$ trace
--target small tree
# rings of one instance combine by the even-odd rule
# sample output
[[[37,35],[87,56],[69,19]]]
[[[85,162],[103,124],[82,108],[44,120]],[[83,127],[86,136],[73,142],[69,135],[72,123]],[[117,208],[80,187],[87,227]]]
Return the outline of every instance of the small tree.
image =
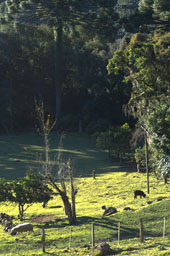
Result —
[[[37,173],[33,172],[28,172],[28,174],[23,178],[22,178],[18,181],[13,181],[11,187],[12,187],[13,197],[9,200],[18,204],[19,214],[19,219],[22,220],[23,218],[24,212],[34,203],[36,203],[50,200],[52,192],[52,191],[44,181],[42,178],[42,176]]]
[[[111,155],[111,152],[114,152],[119,155],[120,160],[121,162],[122,156],[123,154],[130,151],[130,144],[131,130],[128,124],[126,122],[123,126],[116,128],[112,128],[112,127],[108,130],[99,134],[99,135],[97,138],[97,146],[104,149],[109,151],[109,155]]]

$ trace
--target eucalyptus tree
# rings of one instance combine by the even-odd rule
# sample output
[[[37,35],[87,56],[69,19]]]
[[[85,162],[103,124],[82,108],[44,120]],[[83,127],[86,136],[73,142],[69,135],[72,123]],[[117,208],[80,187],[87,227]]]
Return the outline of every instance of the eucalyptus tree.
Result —
[[[157,168],[162,175],[166,177],[169,168],[170,148],[169,126],[170,114],[169,116],[170,96],[170,86],[169,82],[170,78],[169,70],[170,62],[170,33],[163,30],[156,30],[153,35],[148,38],[145,34],[137,33],[131,39],[130,43],[123,48],[116,51],[112,59],[109,60],[108,68],[109,72],[117,74],[121,70],[123,69],[125,73],[125,79],[126,81],[130,80],[133,85],[130,100],[128,105],[131,110],[131,112],[138,120],[138,125],[143,125],[149,133],[151,140],[151,145],[154,152],[152,156],[155,157],[155,163],[157,160]]]
[[[49,25],[52,29],[55,42],[55,67],[56,77],[55,81],[56,93],[56,119],[58,119],[60,111],[61,97],[61,88],[63,81],[63,56],[62,52],[63,46],[63,31],[69,32],[70,27],[76,27],[77,25],[94,27],[92,28],[97,29],[95,22],[100,15],[101,18],[103,12],[100,8],[110,8],[114,12],[113,8],[117,1],[105,0],[107,1],[83,0],[50,0],[10,0],[6,0],[7,11],[5,15],[5,19],[9,21],[13,21],[22,22],[29,24],[44,24]],[[105,14],[104,22],[101,25],[106,24],[106,26],[110,23],[112,23],[112,21],[107,19]],[[110,14],[109,19],[110,19],[111,15]]]

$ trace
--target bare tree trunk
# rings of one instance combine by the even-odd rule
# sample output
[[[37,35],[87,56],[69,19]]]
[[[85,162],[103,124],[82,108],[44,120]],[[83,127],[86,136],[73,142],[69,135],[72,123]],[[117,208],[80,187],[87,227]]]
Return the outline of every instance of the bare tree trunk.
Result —
[[[149,169],[148,160],[149,156],[148,158],[149,154],[148,147],[148,142],[147,133],[145,130],[145,159],[146,165],[147,179],[147,191],[148,195],[150,191],[149,192],[150,187],[149,182]]]
[[[76,192],[74,188],[73,179],[72,169],[70,163],[70,161],[68,161],[67,164],[69,171],[70,180],[71,192],[72,206],[72,213],[74,221],[76,221],[76,209],[75,204],[76,206],[75,200],[75,196]]]
[[[55,78],[56,96],[56,122],[59,118],[61,105],[61,89],[63,77],[62,64],[62,47],[63,29],[63,25],[61,20],[59,20],[58,27],[56,28],[54,28],[54,32],[55,48]],[[56,124],[57,127],[58,123],[58,122]]]
[[[73,216],[72,211],[71,205],[67,196],[63,194],[64,195],[61,195],[64,205],[66,214],[68,216],[69,224],[71,225],[75,223],[75,220]]]
[[[56,184],[54,180],[53,180],[51,176],[48,177],[50,182],[52,185],[57,191],[61,197],[62,200],[64,205],[66,215],[68,216],[69,224],[71,225],[75,223],[75,219],[73,217],[71,203],[70,205],[69,199],[65,192],[64,192],[60,189],[59,188]]]

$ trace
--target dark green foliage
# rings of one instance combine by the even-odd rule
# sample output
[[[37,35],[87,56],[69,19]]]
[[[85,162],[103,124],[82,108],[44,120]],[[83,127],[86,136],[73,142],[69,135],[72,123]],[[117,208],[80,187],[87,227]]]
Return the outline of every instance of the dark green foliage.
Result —
[[[1,178],[0,181],[0,202],[6,202],[12,200],[12,197],[13,199],[11,188],[12,190],[11,183],[6,180],[3,178]]]
[[[17,204],[18,204],[19,212],[19,217],[22,221],[24,212],[34,203],[36,203],[50,200],[52,192],[52,191],[44,181],[42,176],[40,174],[33,172],[28,172],[26,176],[22,178],[18,181],[11,181],[9,182],[4,179],[0,179],[0,200],[1,202],[6,201],[13,202]]]
[[[139,11],[142,12],[146,12],[151,10],[152,12],[152,7],[154,0],[141,0],[143,1],[140,0],[139,3]]]
[[[34,112],[35,108],[35,97],[43,97],[46,102],[50,101],[52,105],[48,108],[52,108],[55,97],[46,92],[54,87],[52,85],[53,78],[53,68],[50,59],[52,55],[50,31],[47,27],[42,29],[42,28],[37,29],[34,27],[25,27],[27,26],[17,24],[17,32],[12,31],[12,27],[8,25],[8,34],[4,33],[3,32],[0,40],[1,50],[0,49],[1,57],[0,71],[1,77],[0,83],[1,97],[1,102],[2,106],[0,111],[1,115],[1,122],[0,129],[5,131],[14,130],[29,129],[35,125],[35,116]]]
[[[57,112],[61,114],[61,123],[59,126],[63,130],[67,130],[76,131],[80,120],[82,120],[83,130],[92,122],[103,119],[110,123],[120,124],[126,121],[122,111],[122,104],[127,103],[129,95],[125,95],[125,90],[122,90],[120,85],[116,78],[114,83],[109,81],[106,68],[107,59],[110,55],[112,50],[118,29],[122,26],[119,22],[119,17],[114,8],[117,4],[117,1],[56,1],[6,1],[6,5],[12,16],[13,14],[13,20],[9,25],[3,26],[3,30],[9,33],[13,22],[14,27],[12,39],[10,41],[11,33],[8,39],[5,34],[4,42],[8,42],[8,50],[3,52],[4,57],[2,63],[3,68],[9,71],[2,74],[9,90],[8,96],[10,100],[6,98],[5,103],[10,102],[10,106],[3,104],[5,111],[1,112],[7,117],[1,129],[5,130],[28,129],[34,127],[35,120],[34,107],[34,97],[39,98],[43,98],[47,112],[57,117]],[[72,126],[68,120],[70,116],[74,117]],[[37,23],[40,24],[45,23],[46,25],[36,27]],[[0,48],[4,50],[4,43],[2,43]],[[5,13],[7,17],[10,13]]]
[[[152,162],[153,164],[152,169],[157,170],[164,178],[169,172],[169,158],[170,152],[169,129],[169,75],[169,57],[170,53],[169,49],[170,43],[170,33],[160,29],[154,31],[154,34],[149,36],[143,33],[137,33],[132,36],[129,44],[123,49],[116,51],[114,57],[109,61],[108,70],[116,74],[123,69],[126,75],[126,81],[132,81],[133,87],[132,86],[131,97],[128,106],[132,113],[138,120],[138,126],[144,126],[148,132],[150,139],[149,143],[151,148],[152,156]]]
[[[107,130],[109,126],[109,122],[104,119],[99,119],[96,121],[94,121],[89,124],[86,129],[86,131],[89,135],[93,135],[97,134],[101,132],[103,132]]]
[[[166,26],[167,27],[166,25],[168,25],[170,20],[170,2],[167,0],[140,0],[139,3],[139,10],[140,12],[146,14],[144,15],[151,14],[149,15],[153,18],[153,22],[155,22],[155,20],[158,24],[162,24]]]
[[[124,153],[130,152],[130,146],[131,130],[128,124],[124,124],[122,127],[118,128],[111,128],[104,132],[101,132],[97,138],[97,146],[106,150],[108,150],[110,155],[111,155],[111,152],[113,152],[119,156],[121,161],[121,158]]]

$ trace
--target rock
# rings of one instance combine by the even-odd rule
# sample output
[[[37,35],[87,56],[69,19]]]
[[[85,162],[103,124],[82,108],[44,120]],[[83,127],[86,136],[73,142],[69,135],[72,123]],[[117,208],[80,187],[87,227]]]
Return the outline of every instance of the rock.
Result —
[[[164,199],[163,197],[159,197],[158,196],[157,201],[160,201]]]
[[[151,204],[153,202],[151,201],[147,201],[147,204]]]
[[[83,246],[83,248],[87,248],[89,250],[90,249],[90,245],[87,244]]]
[[[64,252],[65,253],[69,252],[69,250],[65,249]]]
[[[98,245],[100,252],[104,255],[108,255],[106,254],[110,253],[111,249],[110,250],[110,245],[105,242],[103,242],[99,244],[99,247]]]
[[[124,210],[126,211],[130,211],[132,209],[129,207],[125,207]]]

